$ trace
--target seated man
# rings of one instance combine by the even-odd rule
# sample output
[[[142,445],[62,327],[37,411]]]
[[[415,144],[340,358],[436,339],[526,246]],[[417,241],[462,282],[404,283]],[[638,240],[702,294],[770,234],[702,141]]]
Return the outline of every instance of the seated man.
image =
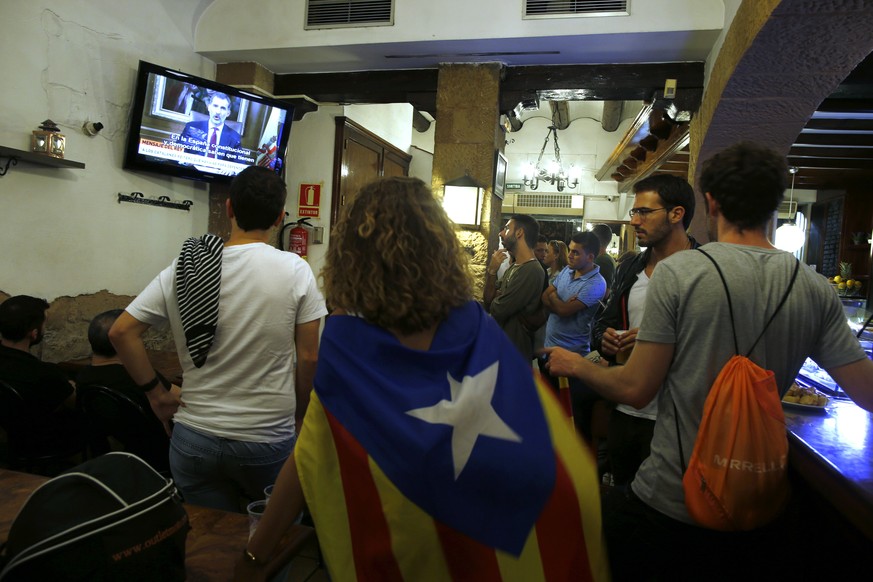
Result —
[[[74,442],[80,441],[79,419],[75,409],[75,389],[61,369],[52,363],[43,362],[29,352],[30,348],[40,343],[43,339],[48,302],[43,299],[22,295],[11,297],[0,305],[0,379],[15,388],[24,400],[27,407],[22,413],[32,416],[31,421],[37,423],[29,432],[37,440],[26,445],[42,452],[54,452],[63,449],[70,450],[71,437]]]
[[[147,433],[136,435],[134,441],[125,443],[128,452],[138,455],[160,472],[168,470],[169,440],[161,423],[155,415],[146,396],[129,376],[108,337],[109,330],[117,318],[124,312],[121,308],[100,313],[92,319],[88,331],[88,338],[92,351],[91,364],[79,371],[76,381],[82,392],[87,385],[105,386],[126,396],[142,407],[148,422],[152,425]]]

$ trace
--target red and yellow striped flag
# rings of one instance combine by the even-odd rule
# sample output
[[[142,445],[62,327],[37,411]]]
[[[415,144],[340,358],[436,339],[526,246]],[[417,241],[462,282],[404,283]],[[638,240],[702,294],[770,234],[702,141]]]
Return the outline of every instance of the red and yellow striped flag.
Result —
[[[596,461],[578,438],[550,388],[538,382],[501,331],[475,303],[458,309],[439,331],[429,352],[405,351],[388,333],[351,316],[331,317],[324,333],[315,390],[295,452],[298,471],[328,569],[334,581],[451,580],[502,581],[609,580],[602,537]],[[357,338],[354,355],[346,348],[349,337]],[[480,423],[471,438],[465,426]],[[436,363],[442,373],[423,373]],[[415,369],[423,376],[416,382],[409,374]]]

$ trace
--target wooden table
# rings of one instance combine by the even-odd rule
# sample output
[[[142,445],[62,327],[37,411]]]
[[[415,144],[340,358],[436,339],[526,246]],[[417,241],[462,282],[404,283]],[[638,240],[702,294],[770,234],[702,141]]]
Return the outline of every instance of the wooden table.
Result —
[[[190,582],[223,581],[230,579],[235,565],[248,539],[248,516],[184,503],[191,527],[187,537],[185,562],[187,578]],[[0,541],[5,541],[14,519],[32,491],[49,479],[45,477],[0,469],[0,518]],[[271,561],[268,569],[271,575],[279,571],[297,552],[302,544],[312,536],[313,529],[305,526],[295,525],[285,534],[280,549]]]

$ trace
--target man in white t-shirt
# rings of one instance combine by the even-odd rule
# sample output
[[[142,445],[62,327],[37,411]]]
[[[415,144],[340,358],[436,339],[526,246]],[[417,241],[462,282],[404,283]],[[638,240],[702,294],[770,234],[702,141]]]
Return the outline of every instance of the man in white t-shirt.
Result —
[[[230,238],[224,245],[212,235],[188,240],[179,258],[159,274],[122,314],[110,330],[110,338],[131,377],[147,395],[159,420],[174,419],[169,466],[186,502],[239,512],[241,500],[263,498],[263,488],[273,483],[285,459],[290,455],[305,412],[316,367],[320,320],[327,312],[309,265],[298,256],[269,246],[269,229],[283,222],[286,187],[281,178],[267,168],[249,167],[234,178],[226,208],[232,227]],[[141,338],[149,327],[169,320],[183,370],[184,393],[175,385],[168,391],[159,386]]]
[[[626,355],[633,347],[644,314],[646,292],[651,275],[657,263],[677,252],[699,246],[686,232],[694,215],[695,199],[693,189],[685,179],[669,175],[657,175],[642,180],[634,185],[635,195],[630,224],[634,228],[639,245],[646,248],[644,252],[623,264],[615,275],[614,290],[604,311],[594,325],[592,347],[614,365],[619,350]],[[657,396],[641,410],[626,404],[618,404],[609,418],[607,444],[610,470],[616,486],[628,486],[643,460],[647,458],[657,416],[658,400]],[[617,329],[626,332],[619,336]]]

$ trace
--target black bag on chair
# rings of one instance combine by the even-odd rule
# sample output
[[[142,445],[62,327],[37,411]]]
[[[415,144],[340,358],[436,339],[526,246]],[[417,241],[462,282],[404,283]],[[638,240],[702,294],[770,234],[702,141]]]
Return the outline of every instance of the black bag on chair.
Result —
[[[0,578],[3,582],[22,580],[106,581],[111,580],[154,580],[169,581],[185,579],[185,542],[190,526],[173,482],[165,478],[136,456],[118,452],[92,459],[43,484],[32,493],[12,524],[0,561]]]

